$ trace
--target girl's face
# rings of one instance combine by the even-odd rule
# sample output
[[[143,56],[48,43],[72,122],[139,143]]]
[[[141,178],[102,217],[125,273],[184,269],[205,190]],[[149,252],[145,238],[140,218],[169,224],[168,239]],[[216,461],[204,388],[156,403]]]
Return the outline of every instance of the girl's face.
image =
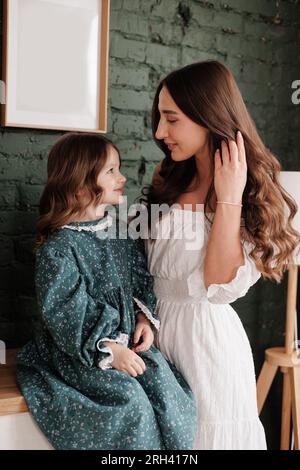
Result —
[[[108,151],[107,160],[104,166],[100,172],[97,179],[97,184],[101,187],[103,191],[101,199],[101,205],[106,204],[116,205],[124,202],[123,192],[123,188],[127,178],[120,173],[120,161],[118,153],[113,147],[109,146]]]
[[[184,114],[178,107],[171,96],[167,88],[163,87],[160,92],[158,108],[160,115],[160,120],[155,135],[158,140],[163,140],[171,152],[171,156],[174,161],[183,161],[193,156],[200,157],[209,153],[209,131],[205,128],[197,124]]]

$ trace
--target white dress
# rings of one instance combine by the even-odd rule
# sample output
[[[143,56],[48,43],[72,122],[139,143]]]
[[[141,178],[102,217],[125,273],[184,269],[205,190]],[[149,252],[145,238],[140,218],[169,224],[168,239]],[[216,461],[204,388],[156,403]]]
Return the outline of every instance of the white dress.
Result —
[[[227,284],[211,285],[206,290],[203,277],[203,265],[210,227],[203,210],[196,212],[173,208],[160,221],[155,223],[155,230],[161,230],[154,241],[145,240],[149,271],[154,277],[154,289],[158,300],[157,309],[161,324],[157,339],[157,345],[168,360],[174,364],[183,375],[193,391],[197,403],[198,415],[198,426],[194,449],[266,449],[265,433],[257,413],[256,387],[255,372],[251,348],[246,333],[236,312],[229,304],[238,298],[244,296],[250,287],[259,279],[260,275],[254,263],[248,255],[251,250],[251,244],[245,240],[245,229],[241,228],[241,233],[244,252],[245,264],[239,268],[234,279]]]

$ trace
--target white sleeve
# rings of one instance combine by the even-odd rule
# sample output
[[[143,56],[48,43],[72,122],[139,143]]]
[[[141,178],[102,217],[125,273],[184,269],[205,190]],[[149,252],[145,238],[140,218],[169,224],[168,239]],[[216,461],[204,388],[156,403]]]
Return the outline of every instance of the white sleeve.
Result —
[[[210,303],[217,304],[229,304],[244,296],[248,291],[250,287],[256,283],[261,276],[260,270],[259,272],[254,261],[249,255],[254,246],[250,241],[242,240],[244,256],[244,264],[239,267],[235,276],[230,282],[222,284],[210,284],[207,290],[207,297]]]

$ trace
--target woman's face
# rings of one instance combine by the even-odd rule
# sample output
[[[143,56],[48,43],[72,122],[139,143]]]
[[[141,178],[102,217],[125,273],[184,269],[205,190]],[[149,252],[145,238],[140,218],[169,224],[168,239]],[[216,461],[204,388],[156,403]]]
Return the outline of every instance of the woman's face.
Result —
[[[197,124],[184,114],[177,106],[166,87],[163,87],[160,92],[158,108],[160,115],[160,120],[155,135],[158,140],[163,140],[170,150],[173,161],[183,161],[193,156],[200,157],[209,154],[209,131],[205,128]]]

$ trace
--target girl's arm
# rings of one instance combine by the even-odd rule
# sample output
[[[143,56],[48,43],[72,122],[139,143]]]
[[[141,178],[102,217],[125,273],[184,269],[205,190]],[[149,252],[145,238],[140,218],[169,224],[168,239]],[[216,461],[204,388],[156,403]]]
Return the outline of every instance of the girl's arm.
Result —
[[[146,366],[142,358],[138,356],[135,352],[117,343],[104,343],[106,347],[110,347],[112,355],[111,366],[119,371],[124,372],[134,377],[137,377],[137,375],[141,375],[146,371]]]
[[[132,240],[132,245],[131,278],[134,304],[134,308],[136,315],[142,313],[151,323],[158,331],[160,324],[156,311],[157,300],[154,293],[154,280],[147,267],[147,260],[145,251],[144,240],[140,238],[136,240]]]
[[[110,351],[101,349],[101,341],[107,339],[125,344],[128,340],[127,335],[119,331],[120,319],[118,311],[103,299],[95,299],[88,294],[84,278],[79,271],[76,261],[71,255],[49,246],[42,246],[37,255],[36,270],[36,292],[44,324],[57,348],[66,355],[81,362],[86,366],[91,367],[98,364],[99,360],[105,360],[109,358]]]

